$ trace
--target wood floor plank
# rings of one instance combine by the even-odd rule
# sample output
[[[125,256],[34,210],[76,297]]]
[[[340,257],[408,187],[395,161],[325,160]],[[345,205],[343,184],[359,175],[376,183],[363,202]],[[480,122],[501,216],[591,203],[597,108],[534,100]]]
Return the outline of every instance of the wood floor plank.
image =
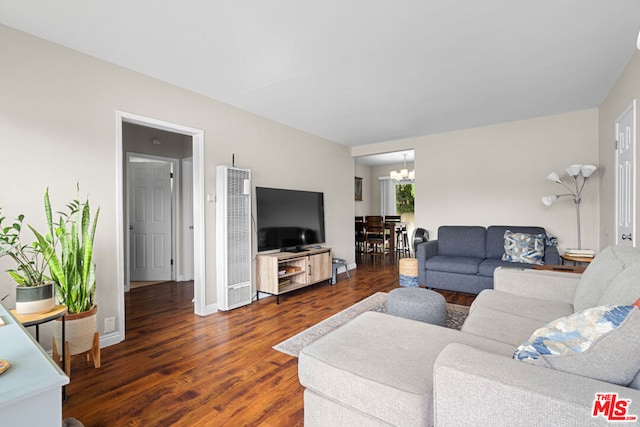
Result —
[[[336,285],[331,286],[326,282],[281,296],[279,306],[273,297],[258,300],[247,306],[202,317],[193,314],[193,282],[170,282],[131,290],[125,297],[126,317],[126,340],[119,344],[102,349],[102,367],[97,369],[77,357],[72,360],[71,382],[67,388],[68,400],[63,406],[63,417],[76,417],[87,427],[136,426],[213,426],[227,425],[294,426],[303,425],[303,390],[297,378],[297,359],[272,349],[274,345],[377,292],[387,292],[399,286],[397,264],[384,266],[360,265],[357,270],[352,270],[350,279],[341,274]],[[442,291],[448,302],[469,306],[475,296]]]

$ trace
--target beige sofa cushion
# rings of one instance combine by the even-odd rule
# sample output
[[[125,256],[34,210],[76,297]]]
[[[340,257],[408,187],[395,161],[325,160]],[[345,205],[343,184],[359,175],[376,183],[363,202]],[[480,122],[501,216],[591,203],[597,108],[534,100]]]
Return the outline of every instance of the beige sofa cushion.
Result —
[[[536,330],[548,322],[540,319],[534,319],[517,315],[494,309],[480,306],[476,308],[469,315],[464,323],[461,331],[466,334],[471,334],[511,345],[512,352]]]
[[[597,305],[629,305],[634,303],[640,296],[640,263],[636,263],[615,276],[608,287],[604,291],[600,297]]]
[[[484,290],[479,294],[471,305],[470,314],[478,307],[488,308],[519,316],[540,320],[547,322],[573,313],[573,305],[565,302],[558,301],[542,300],[525,296],[515,295],[510,293],[493,290]]]
[[[631,247],[613,246],[609,246],[597,255],[582,275],[574,297],[574,309],[576,312],[587,308],[609,303],[616,304],[623,304],[626,302],[600,302],[608,287],[621,272],[632,265],[640,262],[640,250]],[[629,304],[636,300],[640,295],[637,295],[628,302]],[[610,296],[612,292],[608,292]]]
[[[392,425],[413,426],[433,425],[433,367],[435,359],[443,348],[450,343],[462,343],[470,346],[510,357],[516,347],[484,338],[441,327],[375,312],[367,312],[301,350],[299,361],[299,378],[302,385],[315,392],[355,410],[363,412]]]

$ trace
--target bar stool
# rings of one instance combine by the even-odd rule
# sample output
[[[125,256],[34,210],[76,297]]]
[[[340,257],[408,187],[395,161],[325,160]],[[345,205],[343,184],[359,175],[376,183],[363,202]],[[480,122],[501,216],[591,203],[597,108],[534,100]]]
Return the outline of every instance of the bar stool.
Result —
[[[410,255],[410,247],[408,237],[407,228],[405,224],[403,224],[396,229],[396,251],[399,255],[401,253],[405,255]]]

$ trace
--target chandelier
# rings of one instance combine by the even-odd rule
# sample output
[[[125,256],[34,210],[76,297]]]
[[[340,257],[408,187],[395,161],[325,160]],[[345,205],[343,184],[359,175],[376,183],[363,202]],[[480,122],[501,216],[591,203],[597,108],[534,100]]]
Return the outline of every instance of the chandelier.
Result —
[[[404,167],[399,171],[390,171],[390,178],[396,181],[413,181],[415,177],[415,170],[408,171],[407,166],[406,158],[407,154],[405,153],[403,154],[404,160]]]

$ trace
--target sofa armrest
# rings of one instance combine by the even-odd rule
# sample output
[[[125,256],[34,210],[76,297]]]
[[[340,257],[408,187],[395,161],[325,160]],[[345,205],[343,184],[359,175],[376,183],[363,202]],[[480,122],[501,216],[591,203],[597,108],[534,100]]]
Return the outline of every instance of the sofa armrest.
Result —
[[[417,245],[416,250],[416,258],[418,261],[418,285],[426,285],[426,261],[430,258],[438,254],[438,245],[437,240],[429,240],[431,241],[424,242]]]
[[[431,240],[430,241],[424,242],[417,245],[416,257],[419,260],[423,260],[425,261],[434,256],[438,255],[438,240]]]
[[[601,413],[597,418],[592,417],[596,393],[618,393],[618,399],[631,399],[632,404],[628,406],[629,414],[639,416],[640,391],[564,372],[529,364],[460,344],[448,344],[437,357],[434,367],[434,417],[436,426],[512,426],[516,422],[521,425],[588,426],[609,424]]]
[[[522,296],[544,300],[557,301],[573,304],[574,297],[581,275],[574,273],[543,270],[537,270],[507,267],[509,268],[498,267],[494,273],[494,289],[500,291]]]
[[[556,246],[545,246],[544,255],[544,263],[547,265],[559,265],[562,263],[561,262],[558,250]]]

